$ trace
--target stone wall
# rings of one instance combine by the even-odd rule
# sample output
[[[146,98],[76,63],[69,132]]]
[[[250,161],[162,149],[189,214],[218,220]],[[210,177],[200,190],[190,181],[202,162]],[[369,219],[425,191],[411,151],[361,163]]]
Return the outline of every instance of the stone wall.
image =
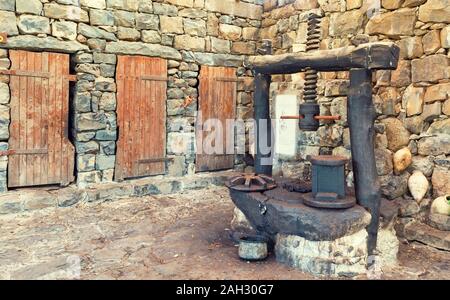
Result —
[[[271,39],[276,53],[298,52],[305,51],[307,32],[307,17],[311,10],[323,15],[321,49],[329,49],[377,41],[393,41],[401,48],[399,67],[394,71],[379,71],[374,74],[374,100],[378,117],[376,123],[376,150],[377,168],[384,196],[389,199],[396,199],[403,205],[406,216],[418,213],[419,206],[412,198],[408,188],[408,179],[414,170],[420,170],[429,180],[429,188],[425,197],[430,198],[450,193],[450,11],[450,0],[382,0],[377,11],[376,1],[354,0],[271,0],[265,2],[260,38]],[[348,85],[348,72],[320,73],[318,92],[322,114],[343,116],[343,120],[323,122],[317,132],[301,132],[298,137],[297,155],[289,157],[277,157],[274,168],[275,172],[284,174],[310,176],[310,166],[306,159],[307,154],[338,154],[350,157],[349,131],[346,119],[346,96]],[[297,93],[301,97],[304,80],[303,73],[289,76],[274,76],[270,95]],[[348,180],[352,181],[351,164],[348,168]],[[421,206],[426,206],[427,201],[422,201]]]
[[[168,60],[167,117],[167,156],[173,158],[167,168],[169,175],[179,176],[195,172],[194,121],[198,105],[198,76],[202,65],[236,67],[239,78],[244,80],[238,82],[237,117],[248,117],[251,112],[252,84],[251,74],[242,67],[243,57],[255,53],[259,29],[261,25],[262,6],[259,0],[236,1],[232,0],[26,0],[2,0],[0,4],[0,32],[7,32],[7,44],[0,45],[0,69],[9,69],[8,49],[21,49],[33,51],[49,51],[71,53],[72,73],[77,75],[77,81],[71,93],[72,141],[76,148],[76,177],[79,185],[113,180],[117,136],[115,71],[118,54],[161,57]],[[8,148],[9,101],[8,76],[0,76],[0,151]],[[2,155],[0,166],[0,190],[6,190],[6,179],[7,157]],[[183,103],[188,96],[195,100],[183,109]],[[237,156],[236,165],[243,164]]]

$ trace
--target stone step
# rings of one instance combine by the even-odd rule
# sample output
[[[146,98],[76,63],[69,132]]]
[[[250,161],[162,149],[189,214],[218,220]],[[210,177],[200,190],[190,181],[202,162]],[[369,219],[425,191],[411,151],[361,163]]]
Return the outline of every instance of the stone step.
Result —
[[[438,249],[450,251],[450,231],[444,231],[436,229],[428,225],[422,223],[416,222],[412,222],[406,226],[404,231],[406,239],[410,241],[417,241]]]
[[[26,188],[8,191],[7,193],[0,195],[0,215],[11,214],[41,209],[72,206],[80,202],[94,202],[109,201],[126,198],[135,197],[141,197],[151,195],[179,193],[186,190],[199,189],[206,188],[210,186],[222,186],[227,178],[237,174],[232,171],[221,171],[219,172],[211,172],[199,173],[191,176],[177,177],[166,177],[160,176],[129,180],[121,182],[101,183],[90,186],[84,189],[79,188],[75,185],[71,185],[63,188],[59,188],[55,186],[44,188]]]

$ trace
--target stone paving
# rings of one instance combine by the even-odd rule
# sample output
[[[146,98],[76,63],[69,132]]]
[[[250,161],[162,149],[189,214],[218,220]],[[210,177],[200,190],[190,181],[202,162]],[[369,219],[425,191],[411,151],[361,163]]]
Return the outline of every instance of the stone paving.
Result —
[[[230,232],[229,227],[233,212],[233,204],[229,198],[227,189],[222,187],[213,187],[205,189],[189,191],[170,195],[157,195],[94,203],[81,202],[74,206],[66,208],[52,208],[0,216],[0,279],[148,279],[312,279],[312,276],[276,263],[273,256],[264,262],[256,263],[249,263],[239,260],[237,256],[237,248],[229,237]],[[418,244],[401,245],[400,266],[391,270],[384,270],[383,278],[445,278],[450,279],[450,252],[441,251]]]

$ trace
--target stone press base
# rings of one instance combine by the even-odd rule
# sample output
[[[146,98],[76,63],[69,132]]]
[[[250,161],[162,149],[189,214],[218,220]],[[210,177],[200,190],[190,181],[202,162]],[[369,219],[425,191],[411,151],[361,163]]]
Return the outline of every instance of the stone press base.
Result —
[[[304,272],[319,276],[342,276],[349,277],[361,274],[365,274],[369,271],[367,267],[368,262],[375,262],[374,268],[382,270],[396,265],[399,246],[399,242],[394,229],[390,228],[380,228],[378,236],[377,251],[377,255],[371,258],[368,257],[367,246],[368,233],[364,228],[355,233],[329,241],[313,241],[297,235],[279,233],[275,235],[275,241],[274,252],[277,261]],[[241,210],[236,207],[231,225],[232,230],[243,233],[255,233],[255,231]]]
[[[361,274],[366,274],[369,272],[367,265],[372,259],[368,257],[367,248],[367,241],[368,235],[366,230],[362,230],[353,234],[336,239],[332,241],[311,241],[299,236],[283,234],[277,234],[275,242],[275,254],[277,261],[311,274],[329,276],[342,276],[349,277]],[[380,234],[378,246],[378,255],[374,257],[375,263],[374,268],[383,269],[395,265],[397,261],[397,256],[399,243],[394,232],[390,230],[380,230]]]
[[[375,256],[369,257],[367,248],[368,236],[366,228],[370,222],[371,216],[365,209],[358,205],[347,209],[319,209],[310,207],[303,204],[303,194],[285,189],[282,184],[281,179],[277,179],[278,187],[269,191],[248,193],[230,190],[231,197],[236,206],[235,213],[232,223],[232,229],[237,232],[262,234],[271,238],[275,243],[274,252],[278,261],[300,270],[314,275],[337,276],[352,276],[368,273],[369,269],[374,268],[382,270],[396,263],[399,243],[394,230],[392,221],[387,222],[382,219],[378,236],[377,249]]]

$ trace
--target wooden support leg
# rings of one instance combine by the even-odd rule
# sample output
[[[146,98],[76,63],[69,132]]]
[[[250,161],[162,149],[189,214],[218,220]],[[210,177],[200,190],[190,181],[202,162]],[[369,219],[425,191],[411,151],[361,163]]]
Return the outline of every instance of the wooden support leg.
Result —
[[[271,151],[268,153],[263,153],[261,148],[260,137],[267,136],[262,139],[267,141],[267,146],[271,146],[271,121],[270,116],[269,93],[271,80],[271,76],[265,74],[257,73],[255,76],[254,108],[254,118],[256,122],[255,127],[255,144],[256,150],[254,162],[255,174],[261,174],[272,175],[272,164],[263,163],[264,161],[271,157]],[[266,123],[267,132],[263,126],[261,129],[261,121]]]
[[[374,150],[374,121],[376,117],[375,110],[372,100],[372,72],[367,69],[352,69],[350,72],[350,86],[348,96],[348,121],[350,129],[351,148],[353,168],[355,183],[355,190],[357,202],[371,213],[372,219],[367,229],[369,234],[368,247],[369,256],[373,254],[376,247],[379,222],[380,196],[380,186],[377,174]]]

